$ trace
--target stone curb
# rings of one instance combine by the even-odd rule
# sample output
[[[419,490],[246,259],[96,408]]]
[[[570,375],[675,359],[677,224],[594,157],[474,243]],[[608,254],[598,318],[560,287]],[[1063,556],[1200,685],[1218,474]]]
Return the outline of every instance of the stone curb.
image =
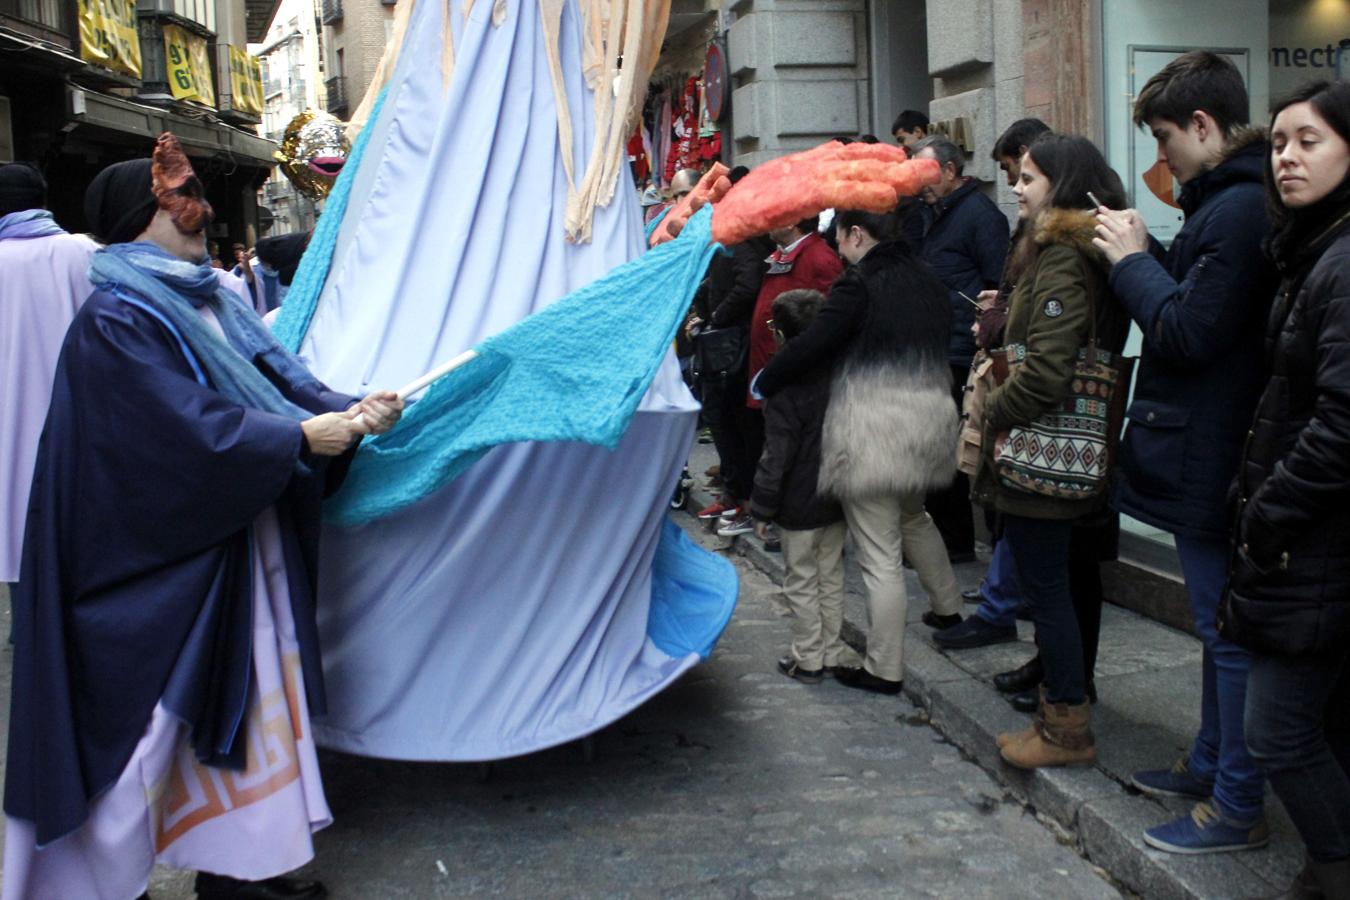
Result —
[[[990,685],[954,663],[930,642],[931,630],[920,624],[909,625],[905,649],[904,694],[927,711],[933,727],[998,780],[1016,798],[1070,833],[1080,852],[1128,891],[1151,900],[1212,900],[1216,898],[1253,899],[1277,895],[1285,886],[1285,873],[1258,872],[1240,860],[1243,854],[1222,854],[1215,856],[1179,856],[1152,850],[1142,842],[1143,831],[1171,814],[1180,814],[1186,806],[1166,806],[1123,785],[1100,768],[1058,768],[1024,772],[1008,766],[1000,757],[994,740],[998,733],[1025,728],[1029,718],[1014,711]],[[752,534],[733,538],[728,551],[738,554],[780,584],[785,569],[781,554],[769,552]],[[859,650],[865,645],[865,633],[846,618],[844,625],[844,640]],[[696,488],[689,494],[688,515],[712,502],[712,494]]]

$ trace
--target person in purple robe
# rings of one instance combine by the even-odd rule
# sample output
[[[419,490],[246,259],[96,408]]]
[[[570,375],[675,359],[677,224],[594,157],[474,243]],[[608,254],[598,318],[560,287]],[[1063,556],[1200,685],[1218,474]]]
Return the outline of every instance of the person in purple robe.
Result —
[[[66,233],[46,208],[47,184],[37,168],[24,162],[0,166],[0,311],[0,583],[18,581],[25,516],[40,432],[46,415],[61,342],[76,311],[93,290],[87,277],[89,257],[98,246],[87,238]]]
[[[15,640],[5,810],[4,899],[144,897],[155,863],[197,870],[196,892],[204,900],[306,900],[327,895],[321,883],[282,877],[313,858],[312,832],[329,823],[309,716],[325,712],[314,604],[320,503],[340,485],[361,434],[386,432],[401,415],[402,403],[389,391],[359,399],[330,391],[274,340],[253,311],[221,284],[206,255],[204,230],[212,213],[175,138],[165,134],[150,159],[117,163],[97,175],[86,194],[86,217],[106,247],[89,258],[94,291],[73,319],[62,347],[36,463],[20,578],[14,594]]]

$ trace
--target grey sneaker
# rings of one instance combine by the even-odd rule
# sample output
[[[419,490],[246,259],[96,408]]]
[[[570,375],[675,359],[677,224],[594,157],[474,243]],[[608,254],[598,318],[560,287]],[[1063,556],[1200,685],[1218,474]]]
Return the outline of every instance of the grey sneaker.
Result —
[[[718,536],[729,537],[754,532],[754,519],[748,515],[742,515],[728,521],[724,520],[717,530]]]

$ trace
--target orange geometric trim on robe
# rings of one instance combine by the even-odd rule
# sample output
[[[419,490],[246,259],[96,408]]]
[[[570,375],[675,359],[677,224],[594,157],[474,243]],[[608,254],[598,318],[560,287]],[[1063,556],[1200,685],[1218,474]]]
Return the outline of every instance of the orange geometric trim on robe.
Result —
[[[241,772],[203,766],[187,753],[179,753],[165,780],[152,793],[159,798],[155,835],[156,853],[161,853],[179,838],[201,824],[274,795],[300,777],[300,763],[296,743],[304,738],[300,712],[299,680],[300,662],[298,653],[287,653],[283,659],[283,688],[273,691],[251,706],[247,728],[246,768]]]

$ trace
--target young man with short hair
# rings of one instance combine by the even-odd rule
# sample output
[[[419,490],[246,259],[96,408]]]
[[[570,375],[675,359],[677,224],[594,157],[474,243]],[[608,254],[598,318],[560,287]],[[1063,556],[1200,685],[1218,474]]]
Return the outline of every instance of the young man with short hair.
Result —
[[[1153,132],[1159,156],[1182,187],[1178,200],[1187,220],[1166,253],[1150,239],[1139,212],[1099,210],[1096,244],[1112,264],[1111,289],[1143,332],[1144,343],[1112,500],[1118,511],[1174,535],[1196,629],[1204,644],[1201,729],[1190,751],[1170,769],[1136,772],[1133,784],[1152,795],[1190,797],[1198,802],[1190,814],[1145,832],[1146,843],[1161,850],[1192,854],[1256,848],[1268,842],[1263,806],[1263,779],[1246,747],[1243,723],[1249,657],[1246,651],[1218,635],[1217,610],[1226,583],[1230,513],[1227,497],[1263,381],[1263,332],[1276,281],[1260,247],[1268,226],[1263,187],[1266,147],[1263,133],[1247,128],[1249,103],[1242,77],[1232,63],[1209,51],[1194,51],[1178,57],[1146,83],[1135,102],[1134,122]]]
[[[919,111],[913,110],[905,110],[899,114],[893,124],[891,132],[897,143],[911,151],[912,156],[915,145],[929,136],[930,121],[927,115]]]
[[[990,155],[1004,174],[1009,187],[1014,186],[1020,176],[1021,158],[1033,141],[1042,134],[1051,131],[1048,125],[1041,120],[1033,117],[1017,120],[1002,133],[995,143]]]

